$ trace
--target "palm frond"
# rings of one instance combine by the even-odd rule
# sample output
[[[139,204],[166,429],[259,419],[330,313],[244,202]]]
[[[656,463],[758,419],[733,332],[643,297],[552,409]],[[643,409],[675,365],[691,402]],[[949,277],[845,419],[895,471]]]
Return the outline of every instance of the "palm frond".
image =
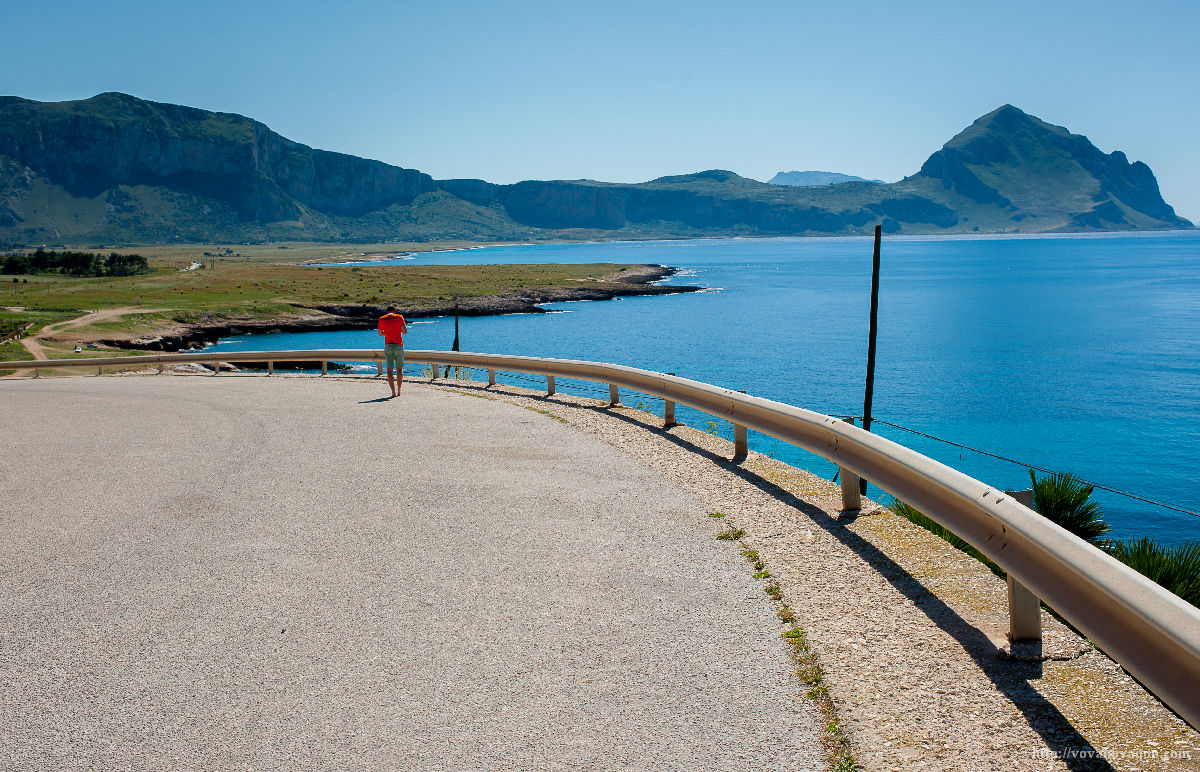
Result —
[[[1153,542],[1148,536],[1135,539],[1108,544],[1108,551],[1117,559],[1193,605],[1200,607],[1200,541],[1192,541],[1170,547]]]
[[[1110,527],[1103,519],[1102,510],[1096,502],[1089,500],[1095,488],[1069,473],[1052,474],[1039,478],[1030,470],[1035,510],[1044,517],[1083,539],[1097,546],[1103,546],[1105,542],[1102,537],[1110,531]]]

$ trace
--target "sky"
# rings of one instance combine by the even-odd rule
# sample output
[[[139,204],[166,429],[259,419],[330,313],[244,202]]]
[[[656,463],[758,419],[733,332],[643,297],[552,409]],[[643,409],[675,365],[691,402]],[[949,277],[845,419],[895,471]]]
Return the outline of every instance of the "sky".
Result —
[[[0,93],[48,101],[86,98],[107,91],[250,116],[298,142],[418,169],[438,178],[476,177],[503,184],[523,179],[590,179],[631,182],[722,167],[761,181],[788,169],[834,171],[891,181],[916,172],[927,157],[976,118],[1006,103],[1149,164],[1176,213],[1200,222],[1200,45],[1200,4],[1194,0],[1148,0],[1143,3],[1074,0],[813,2],[806,0],[541,2],[360,0],[227,2],[14,0],[4,11],[5,47]]]

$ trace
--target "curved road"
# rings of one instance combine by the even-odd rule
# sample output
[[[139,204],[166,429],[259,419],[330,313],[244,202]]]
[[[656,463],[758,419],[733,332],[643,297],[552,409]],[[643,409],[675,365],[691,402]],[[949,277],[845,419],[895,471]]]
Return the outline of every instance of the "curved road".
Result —
[[[629,458],[568,426],[509,404],[408,385],[401,400],[381,400],[383,385],[309,378],[136,376],[0,382],[0,426],[6,443],[0,474],[0,769],[597,769],[778,770],[822,768],[818,717],[803,696],[770,606],[735,545],[713,539],[716,526],[694,499],[654,478]]]

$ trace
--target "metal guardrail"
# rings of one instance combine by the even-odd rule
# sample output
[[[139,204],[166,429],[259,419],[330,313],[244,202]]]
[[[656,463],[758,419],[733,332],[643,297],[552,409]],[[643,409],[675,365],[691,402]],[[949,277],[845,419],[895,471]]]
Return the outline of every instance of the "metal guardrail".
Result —
[[[1035,513],[1006,493],[898,444],[833,417],[684,378],[624,366],[583,361],[472,353],[408,350],[407,362],[486,369],[493,384],[497,370],[546,375],[548,393],[554,393],[556,376],[609,384],[610,404],[619,404],[619,387],[656,396],[665,400],[664,423],[673,424],[676,402],[730,421],[735,425],[735,457],[745,454],[745,430],[753,429],[822,456],[842,468],[843,502],[847,508],[858,508],[858,475],[920,510],[977,548],[1009,574],[1014,640],[1029,635],[1030,605],[1040,598],[1080,630],[1192,726],[1200,729],[1200,611],[1115,559]],[[160,365],[194,362],[268,362],[321,362],[324,373],[328,362],[382,362],[382,350],[308,350],[304,351],[207,352],[50,361],[0,362],[1,369]],[[1016,623],[1020,606],[1025,622]]]

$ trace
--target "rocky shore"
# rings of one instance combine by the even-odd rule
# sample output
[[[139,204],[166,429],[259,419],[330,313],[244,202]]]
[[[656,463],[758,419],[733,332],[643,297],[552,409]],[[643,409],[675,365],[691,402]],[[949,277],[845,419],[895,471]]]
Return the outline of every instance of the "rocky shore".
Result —
[[[386,308],[385,304],[322,304],[296,307],[296,313],[285,316],[224,318],[216,317],[192,324],[179,323],[140,337],[106,338],[95,342],[118,348],[150,351],[173,351],[204,346],[225,337],[246,334],[281,332],[304,332],[351,329],[373,329]],[[698,291],[703,287],[691,285],[661,285],[656,283],[676,274],[677,269],[660,265],[633,265],[588,285],[575,288],[533,288],[517,292],[416,305],[399,305],[400,312],[409,319],[453,315],[457,311],[462,316],[484,316],[520,313],[551,313],[541,305],[555,302],[610,300],[617,297],[675,294]]]

